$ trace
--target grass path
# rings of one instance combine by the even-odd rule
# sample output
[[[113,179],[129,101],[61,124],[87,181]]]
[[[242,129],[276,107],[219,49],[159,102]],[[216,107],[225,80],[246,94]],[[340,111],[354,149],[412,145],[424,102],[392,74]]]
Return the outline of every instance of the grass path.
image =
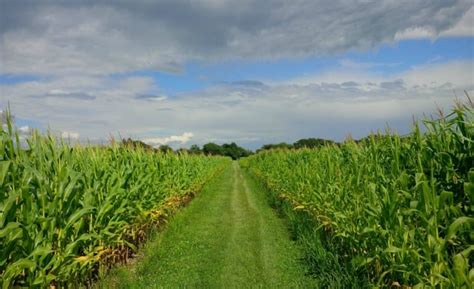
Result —
[[[305,277],[303,267],[298,260],[301,253],[290,239],[283,220],[279,219],[273,210],[269,207],[262,189],[243,173],[236,161],[218,177],[209,184],[188,206],[174,217],[163,232],[157,234],[142,251],[143,257],[135,264],[116,269],[105,280],[98,284],[101,288],[312,288],[311,278]]]

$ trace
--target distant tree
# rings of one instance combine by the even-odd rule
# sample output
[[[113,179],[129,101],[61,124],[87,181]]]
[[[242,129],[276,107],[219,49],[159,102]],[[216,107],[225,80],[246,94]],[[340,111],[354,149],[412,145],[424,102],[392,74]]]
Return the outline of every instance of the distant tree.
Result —
[[[208,143],[203,146],[202,152],[207,155],[219,155],[226,156],[230,157],[235,160],[240,158],[243,157],[248,156],[253,153],[252,152],[241,147],[236,144],[236,143],[233,142],[229,144],[224,144],[221,146],[217,144],[213,143]]]
[[[213,143],[208,143],[204,145],[202,151],[207,155],[224,155],[222,147],[220,145]]]
[[[164,153],[168,153],[173,152],[173,150],[170,146],[166,145],[160,145],[158,148],[158,150]]]
[[[185,148],[184,148],[180,148],[176,150],[176,153],[181,154],[187,154],[191,152],[187,149]]]
[[[304,139],[301,139],[294,143],[293,145],[296,149],[303,148],[318,148],[326,145],[333,144],[334,144],[334,141],[330,140],[323,139],[317,138],[308,138]]]
[[[260,151],[264,150],[281,149],[292,149],[293,147],[293,145],[283,142],[282,143],[274,144],[266,144],[261,147],[257,152]]]
[[[123,139],[122,141],[122,145],[132,148],[143,148],[147,150],[153,150],[155,149],[151,146],[139,140],[134,140],[130,138],[126,139]]]
[[[190,153],[195,154],[201,154],[202,152],[202,151],[198,145],[194,144],[192,145],[191,146],[189,150]]]
[[[249,156],[251,153],[251,152],[237,145],[237,144],[233,142],[229,144],[223,144],[222,147],[224,155],[228,156],[235,160],[240,158],[243,157]]]

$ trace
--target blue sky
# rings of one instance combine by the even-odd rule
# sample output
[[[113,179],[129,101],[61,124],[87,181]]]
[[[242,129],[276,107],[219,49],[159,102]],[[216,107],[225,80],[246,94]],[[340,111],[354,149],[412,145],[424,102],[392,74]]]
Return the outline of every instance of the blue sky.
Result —
[[[413,67],[433,63],[439,63],[457,60],[473,60],[474,42],[472,37],[449,37],[451,38],[427,39],[411,39],[388,44],[383,44],[368,50],[356,51],[350,51],[322,57],[315,57],[296,59],[280,59],[268,61],[251,61],[243,59],[216,63],[192,62],[185,64],[181,72],[168,73],[159,71],[145,71],[131,72],[114,76],[115,77],[144,76],[153,77],[163,93],[170,96],[181,93],[195,91],[223,82],[235,82],[245,80],[272,81],[280,81],[318,73],[330,69],[338,67],[345,61],[351,61],[359,63],[373,64],[371,71],[381,75],[388,75],[403,72]]]
[[[342,140],[349,135],[358,138],[389,125],[401,133],[409,132],[412,116],[432,113],[438,106],[449,110],[455,96],[467,91],[473,94],[474,11],[472,1],[463,0],[441,1],[331,1],[272,2],[245,0],[237,5],[229,1],[199,0],[192,5],[185,1],[138,1],[113,4],[106,1],[97,1],[96,5],[50,1],[46,3],[21,1],[1,1],[0,25],[0,109],[4,110],[10,103],[19,128],[26,135],[34,128],[49,129],[61,136],[84,141],[104,142],[110,134],[141,139],[153,145],[168,144],[177,147],[214,141],[220,143],[234,141],[253,149],[265,143],[286,141],[291,142],[303,137],[319,137]]]

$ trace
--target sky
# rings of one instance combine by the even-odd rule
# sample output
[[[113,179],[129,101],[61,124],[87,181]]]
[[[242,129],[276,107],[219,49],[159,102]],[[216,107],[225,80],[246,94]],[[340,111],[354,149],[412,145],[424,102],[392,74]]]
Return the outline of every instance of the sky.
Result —
[[[20,133],[26,136],[34,129],[48,131],[73,141],[100,143],[108,140],[111,136],[138,139],[155,146],[166,144],[176,147],[188,147],[193,144],[234,142],[254,150],[265,143],[292,142],[302,138],[315,137],[340,141],[348,137],[359,138],[388,127],[402,134],[409,133],[413,118],[435,113],[438,107],[448,112],[456,98],[464,99],[464,91],[474,96],[474,9],[472,0],[303,0],[285,1],[229,0],[48,1],[0,0],[0,115],[10,106]]]

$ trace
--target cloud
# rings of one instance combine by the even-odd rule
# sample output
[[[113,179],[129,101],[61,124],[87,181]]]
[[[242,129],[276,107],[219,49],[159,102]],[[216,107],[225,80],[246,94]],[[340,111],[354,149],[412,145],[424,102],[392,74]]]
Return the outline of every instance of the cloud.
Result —
[[[149,77],[124,77],[90,76],[86,77],[84,76],[70,75],[68,76],[61,76],[50,78],[43,80],[36,80],[10,84],[0,84],[0,97],[4,98],[21,97],[46,99],[42,101],[47,104],[46,100],[49,98],[56,102],[66,101],[71,102],[86,100],[95,100],[96,98],[111,99],[130,99],[140,95],[152,95],[159,91],[153,78]]]
[[[67,136],[76,136],[93,140],[105,140],[112,134],[141,139],[153,145],[168,144],[179,146],[191,142],[201,144],[211,141],[222,142],[233,140],[245,145],[254,146],[275,141],[293,141],[303,137],[314,136],[341,140],[350,132],[357,138],[377,129],[383,129],[386,123],[404,134],[410,126],[412,116],[436,111],[437,106],[447,109],[454,104],[455,90],[459,96],[466,89],[472,96],[474,92],[473,60],[438,62],[415,67],[390,75],[377,75],[366,67],[349,70],[336,68],[300,78],[257,85],[260,89],[249,89],[247,85],[218,84],[199,90],[156,101],[146,101],[135,99],[137,95],[160,95],[153,81],[141,79],[79,78],[66,77],[60,80],[51,80],[46,83],[33,81],[2,86],[1,90],[9,93],[0,95],[0,107],[5,108],[9,100],[13,112],[20,118],[27,118],[35,121],[39,127],[60,131],[72,132]],[[93,101],[71,98],[30,98],[33,91],[44,94],[53,90],[82,92],[76,84],[80,82],[84,90],[97,97]]]
[[[445,31],[441,32],[441,36],[453,36],[451,37],[465,36],[463,37],[470,36],[470,37],[474,36],[474,8],[471,2],[471,7],[458,22],[458,23],[451,28]]]
[[[74,140],[78,140],[80,136],[80,134],[76,132],[70,131],[62,131],[61,134],[61,138],[65,139]]]
[[[441,32],[436,31],[433,27],[427,26],[422,26],[410,27],[402,31],[397,32],[395,35],[395,40],[417,39],[422,38],[435,38],[439,36],[444,37],[470,37],[474,36],[474,9],[471,3],[471,6],[458,22],[450,28]]]
[[[310,0],[288,1],[284,0],[268,1],[246,0],[237,2],[224,0],[98,1],[43,1],[19,1],[2,1],[0,12],[0,75],[34,76],[21,82],[0,84],[0,107],[6,107],[9,101],[13,110],[19,117],[32,120],[42,129],[49,127],[70,139],[88,138],[94,140],[106,139],[111,134],[127,135],[154,144],[185,144],[192,140],[197,143],[234,140],[249,143],[280,141],[312,136],[341,139],[351,130],[356,137],[383,126],[386,120],[398,129],[407,129],[412,115],[434,110],[437,106],[450,107],[455,91],[473,91],[473,61],[436,62],[389,75],[373,73],[382,66],[400,66],[398,63],[363,63],[344,58],[338,68],[325,70],[316,74],[283,81],[253,79],[216,83],[206,88],[166,97],[152,76],[130,76],[141,70],[163,71],[174,74],[181,74],[185,64],[227,61],[247,62],[329,55],[372,48],[384,43],[410,38],[472,36],[473,5],[471,0],[430,1],[418,0],[383,1],[361,0],[314,1]]]
[[[184,144],[188,142],[193,138],[194,134],[189,132],[186,132],[181,135],[176,135],[165,137],[144,138],[141,140],[147,144],[154,146],[165,145],[165,144],[176,143]]]
[[[447,83],[451,83],[455,87],[466,87],[464,86],[472,87],[474,84],[474,59],[463,61],[453,61],[445,63],[433,63],[414,67],[410,70],[400,74],[400,75],[408,84],[413,86],[423,84],[429,86],[437,86]]]
[[[2,124],[6,123],[6,112],[0,109],[0,121]]]
[[[219,61],[225,59],[267,59],[325,55],[352,50],[371,48],[381,43],[413,37],[473,35],[472,28],[473,3],[469,0],[433,1],[414,0],[394,1],[347,0],[323,1],[303,0],[295,2],[282,0],[272,1],[243,0],[237,4],[231,1],[184,1],[173,0],[151,1],[97,1],[93,2],[59,1],[34,2],[33,1],[2,1],[0,17],[1,74],[29,74],[65,76],[70,75],[104,75],[148,69],[180,73],[184,63],[192,60]]]
[[[167,97],[165,96],[152,95],[142,94],[143,95],[138,95],[134,98],[138,100],[156,101],[162,101],[167,99]]]
[[[27,126],[22,126],[18,128],[18,133],[21,135],[28,135],[32,133],[33,129],[31,127]]]
[[[42,98],[46,97],[59,98],[68,99],[68,98],[84,100],[94,100],[96,97],[83,92],[65,92],[58,90],[53,90],[48,93],[43,95],[36,95],[33,97],[42,97]]]
[[[341,86],[346,87],[355,87],[359,86],[359,84],[353,81],[348,81],[341,83]]]
[[[254,80],[242,80],[240,81],[236,81],[229,83],[232,85],[251,87],[262,87],[266,85],[263,82]]]
[[[380,87],[384,89],[395,90],[400,90],[405,89],[404,81],[401,79],[397,79],[397,80],[381,82],[380,85]]]

